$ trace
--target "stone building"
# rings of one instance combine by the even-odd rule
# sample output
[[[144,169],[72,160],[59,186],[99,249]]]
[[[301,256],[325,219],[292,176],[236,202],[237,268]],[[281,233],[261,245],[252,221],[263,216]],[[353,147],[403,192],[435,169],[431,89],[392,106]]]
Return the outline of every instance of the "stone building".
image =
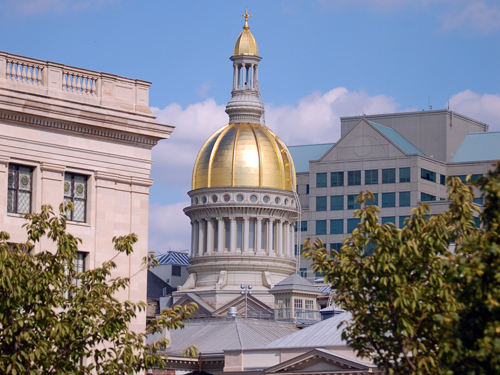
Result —
[[[42,205],[50,205],[57,211],[62,202],[73,202],[75,207],[69,218],[68,231],[83,240],[78,257],[78,270],[91,269],[114,257],[112,237],[136,233],[139,239],[131,256],[121,254],[114,260],[118,267],[113,275],[124,277],[135,275],[129,288],[118,296],[121,300],[146,301],[146,272],[137,273],[141,267],[141,260],[148,252],[148,211],[151,160],[151,151],[158,141],[169,137],[174,127],[157,124],[148,106],[150,82],[133,79],[0,52],[0,227],[11,235],[11,241],[15,243],[26,242],[24,214],[40,211]],[[141,312],[131,326],[134,331],[143,331],[146,320],[146,312]],[[35,247],[35,251],[55,249],[51,240],[44,239]]]

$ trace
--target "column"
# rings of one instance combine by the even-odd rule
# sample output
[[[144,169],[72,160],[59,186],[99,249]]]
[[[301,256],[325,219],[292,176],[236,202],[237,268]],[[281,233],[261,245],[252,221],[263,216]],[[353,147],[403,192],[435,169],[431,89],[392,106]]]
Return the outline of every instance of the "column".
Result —
[[[224,220],[221,216],[217,219],[218,221],[218,234],[217,232],[218,238],[218,242],[217,253],[218,253],[222,254],[224,250],[225,230],[225,225]]]
[[[254,78],[253,82],[256,88],[258,87],[258,64],[255,64]]]
[[[200,219],[198,222],[198,256],[202,256],[203,254],[203,244],[204,236],[203,219]]]
[[[195,251],[196,238],[195,237],[195,221],[192,220],[191,223],[191,254],[194,255],[196,254]]]
[[[290,248],[292,253],[292,257],[295,257],[294,248],[295,250],[295,237],[294,228],[296,224],[295,222],[291,227],[291,237],[292,239],[291,244],[291,248]]]
[[[288,221],[284,223],[283,230],[283,256],[285,257],[289,257],[290,232],[289,230],[290,226]]]
[[[267,221],[266,226],[267,224],[267,244],[266,251],[267,255],[271,256],[275,255],[273,251],[273,242],[272,244],[273,238],[273,221],[271,218]]]
[[[249,85],[252,90],[254,89],[254,79],[253,81],[254,74],[253,76],[254,70],[254,64],[251,64],[250,68],[249,69],[249,77],[250,85]]]
[[[259,254],[262,252],[262,248],[261,244],[262,240],[262,218],[258,217],[257,219],[256,217],[255,230],[255,239],[254,246],[255,254]]]
[[[283,221],[278,219],[276,227],[277,233],[277,253],[279,257],[283,257]]]
[[[237,240],[237,235],[236,220],[234,217],[230,217],[230,238],[229,251],[230,253],[235,254],[236,250]]]
[[[212,219],[206,219],[207,242],[206,246],[207,248],[207,254],[211,255],[214,251],[214,228]]]
[[[236,90],[237,88],[237,80],[238,74],[237,69],[238,71],[237,64],[235,63],[233,63],[233,90]]]
[[[248,254],[249,250],[249,217],[244,217],[243,219],[242,232],[242,253],[247,254]]]
[[[192,236],[193,240],[192,251],[192,256],[197,256],[198,252],[198,222],[197,220],[193,220],[192,229]]]
[[[237,71],[238,69],[237,82],[237,88],[240,89],[241,87],[241,66],[238,66]]]

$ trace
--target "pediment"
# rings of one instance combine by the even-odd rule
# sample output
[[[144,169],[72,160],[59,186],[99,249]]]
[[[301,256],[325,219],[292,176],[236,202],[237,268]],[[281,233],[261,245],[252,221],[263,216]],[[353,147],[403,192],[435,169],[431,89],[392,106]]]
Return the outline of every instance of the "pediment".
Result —
[[[214,310],[207,302],[200,297],[191,293],[187,293],[182,296],[174,305],[181,305],[183,306],[193,302],[197,304],[198,308],[191,317],[195,318],[198,317],[207,317],[211,316]]]
[[[361,119],[347,134],[336,143],[332,149],[321,158],[321,161],[355,160],[363,158],[378,158],[397,157],[406,155],[401,149],[388,138],[374,127],[368,120]]]
[[[230,307],[237,307],[238,315],[244,317],[245,315],[245,295],[241,295],[236,298],[213,312],[212,316],[227,316],[228,311]],[[251,312],[252,311],[257,311],[261,314],[273,314],[273,310],[266,304],[256,298],[252,296],[248,296],[247,305],[247,310]]]
[[[333,373],[337,372],[341,373],[344,371],[361,371],[361,373],[368,372],[377,367],[341,356],[323,349],[315,349],[308,352],[288,360],[280,364],[267,369],[264,373],[269,374],[292,373],[319,373],[328,372]]]

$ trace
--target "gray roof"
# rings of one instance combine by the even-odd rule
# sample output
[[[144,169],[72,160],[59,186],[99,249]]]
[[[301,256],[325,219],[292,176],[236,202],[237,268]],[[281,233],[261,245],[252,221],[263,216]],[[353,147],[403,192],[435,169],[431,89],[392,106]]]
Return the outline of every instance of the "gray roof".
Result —
[[[348,321],[352,319],[351,313],[347,312],[343,312],[325,320],[303,329],[300,331],[279,339],[268,344],[265,348],[283,348],[306,347],[316,347],[339,346],[343,346],[348,344],[340,337],[343,331],[343,328],[336,328],[342,321]]]
[[[163,290],[166,288],[166,295],[171,295],[174,289],[167,283],[149,270],[147,270],[147,298],[158,298],[164,296]]]
[[[319,160],[335,143],[326,143],[324,144],[302,145],[292,146],[288,146],[288,150],[289,150],[291,154],[293,159],[296,172],[309,172],[309,160]]]
[[[164,265],[168,264],[186,266],[190,266],[190,263],[188,262],[189,256],[189,254],[181,252],[177,252],[171,251],[172,252],[168,252],[165,254],[158,254],[157,257],[156,257],[160,265]]]
[[[451,162],[464,162],[485,161],[500,160],[500,132],[481,132],[479,133],[468,133],[464,138],[453,158]]]
[[[371,125],[372,125],[383,134],[392,142],[401,149],[404,153],[409,154],[416,154],[425,155],[421,151],[394,129],[369,121]]]
[[[304,278],[297,274],[293,274],[288,277],[277,284],[269,292],[286,291],[290,291],[294,290],[297,291],[310,292],[319,294],[321,293],[316,286]]]
[[[167,354],[175,356],[182,356],[183,351],[188,347],[192,345],[196,345],[201,353],[221,353],[226,349],[242,349],[258,347],[265,347],[268,343],[298,331],[293,323],[284,323],[272,321],[246,319],[237,317],[235,318],[201,319],[195,320],[185,323],[185,328],[171,331],[171,347],[167,350]],[[148,342],[154,341],[154,337],[148,337]]]

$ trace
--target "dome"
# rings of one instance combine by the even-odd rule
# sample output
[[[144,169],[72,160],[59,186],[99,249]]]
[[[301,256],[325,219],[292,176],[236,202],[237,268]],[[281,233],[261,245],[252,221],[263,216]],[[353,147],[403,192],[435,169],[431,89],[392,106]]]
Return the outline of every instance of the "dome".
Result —
[[[244,24],[243,30],[238,37],[235,44],[234,51],[234,55],[247,55],[258,56],[258,48],[255,39],[252,34],[249,30],[248,19],[248,15],[246,12],[245,22],[245,26]]]
[[[194,166],[192,182],[192,190],[204,188],[225,186],[232,187],[263,187],[294,191],[296,182],[295,168],[290,154],[285,144],[269,129],[264,125],[253,123],[233,123],[225,126],[214,133],[205,143],[199,153]]]

